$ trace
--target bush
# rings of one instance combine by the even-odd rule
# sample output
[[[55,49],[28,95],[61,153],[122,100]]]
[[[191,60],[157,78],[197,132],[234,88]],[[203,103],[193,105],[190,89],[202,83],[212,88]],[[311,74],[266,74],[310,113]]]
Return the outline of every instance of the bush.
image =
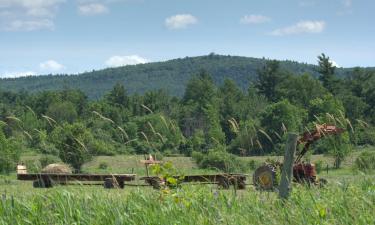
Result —
[[[247,164],[250,170],[255,170],[256,169],[260,166],[259,162],[258,162],[254,160],[250,160]]]
[[[101,162],[98,167],[99,169],[103,169],[104,170],[108,168],[108,164],[105,162]]]
[[[364,172],[368,172],[371,170],[375,170],[375,151],[365,151],[361,153],[355,161],[355,169],[357,169]]]
[[[20,153],[19,148],[14,141],[14,140],[6,138],[2,130],[2,126],[0,126],[0,173],[3,173],[8,174],[16,169],[16,165],[18,162],[20,157]]]
[[[240,160],[234,155],[229,153],[224,150],[209,150],[207,154],[205,154],[198,152],[193,152],[192,155],[193,159],[194,159],[200,168],[210,169],[214,168],[225,172],[233,172],[244,169],[244,163]]]
[[[319,160],[316,162],[315,163],[316,170],[318,174],[321,173],[321,172],[323,168],[323,161],[321,160]]]
[[[50,164],[56,163],[61,161],[58,157],[51,155],[43,155],[39,160],[41,168],[43,168]]]
[[[35,160],[26,160],[24,163],[24,164],[26,167],[28,172],[31,173],[38,173],[40,172],[42,167],[41,166],[40,162]]]

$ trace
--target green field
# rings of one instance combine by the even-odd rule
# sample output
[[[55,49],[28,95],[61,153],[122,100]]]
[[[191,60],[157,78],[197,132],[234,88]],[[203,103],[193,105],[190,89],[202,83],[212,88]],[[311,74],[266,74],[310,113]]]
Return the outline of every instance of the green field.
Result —
[[[100,186],[57,186],[51,189],[33,189],[31,182],[23,182],[15,180],[15,175],[0,177],[0,192],[1,196],[0,213],[0,224],[375,224],[375,177],[372,173],[366,175],[352,169],[352,164],[358,153],[353,153],[344,163],[342,169],[336,170],[322,171],[319,175],[328,179],[330,184],[324,188],[309,187],[294,184],[291,198],[284,202],[278,199],[276,192],[262,192],[255,190],[251,183],[251,170],[245,172],[249,175],[246,190],[237,191],[233,190],[221,190],[215,185],[195,185],[183,184],[181,189],[161,190],[154,190],[150,187],[142,187],[128,186],[123,189],[105,189]],[[96,173],[128,173],[132,171],[140,175],[144,175],[144,167],[138,162],[144,156],[121,156],[107,157],[101,156],[86,164],[83,168],[85,172]],[[191,174],[214,173],[214,170],[199,170],[190,157],[165,157],[162,161],[171,161],[181,174]],[[319,161],[332,165],[330,158],[319,155],[310,157],[312,162]],[[243,160],[255,160],[261,164],[267,157],[248,157]],[[38,155],[29,154],[23,156],[23,160],[38,159]],[[104,162],[109,165],[107,169],[99,169],[99,165]]]

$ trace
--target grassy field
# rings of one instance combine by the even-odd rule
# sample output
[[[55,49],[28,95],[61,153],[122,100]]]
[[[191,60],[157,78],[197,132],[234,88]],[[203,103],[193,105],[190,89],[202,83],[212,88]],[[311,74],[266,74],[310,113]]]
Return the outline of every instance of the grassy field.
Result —
[[[309,187],[294,184],[291,198],[286,201],[278,200],[276,192],[262,192],[255,190],[251,183],[251,176],[249,176],[246,190],[237,191],[233,190],[221,190],[215,185],[182,185],[181,189],[154,190],[150,187],[126,187],[122,190],[114,189],[104,189],[100,186],[58,186],[51,189],[33,189],[31,182],[23,182],[15,180],[15,175],[0,177],[0,224],[129,224],[276,224],[375,224],[375,174],[369,174],[365,175],[352,169],[352,164],[358,153],[354,152],[344,163],[342,169],[325,171],[319,175],[329,180],[328,186],[324,188]],[[92,162],[86,164],[83,168],[85,172],[96,173],[128,173],[132,172],[143,175],[145,170],[139,162],[144,156],[127,156],[105,157],[95,157]],[[188,174],[214,173],[216,171],[199,169],[190,157],[165,157],[163,161],[171,161],[181,173]],[[319,161],[332,165],[332,159],[319,155],[310,157],[312,162]],[[249,157],[243,160],[255,160],[261,164],[268,157]],[[39,155],[27,154],[22,159],[37,159]],[[109,167],[105,170],[98,167],[104,162]],[[251,175],[251,171],[245,172]]]

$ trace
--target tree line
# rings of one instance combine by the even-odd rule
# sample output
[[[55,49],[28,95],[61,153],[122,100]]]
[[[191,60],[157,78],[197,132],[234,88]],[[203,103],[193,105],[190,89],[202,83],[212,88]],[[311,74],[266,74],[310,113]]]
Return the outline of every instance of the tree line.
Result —
[[[36,93],[0,91],[0,172],[13,171],[14,164],[18,162],[20,153],[31,151],[55,156],[72,165],[75,169],[80,170],[83,163],[96,155],[135,154],[161,153],[165,155],[182,154],[190,156],[195,153],[203,154],[224,153],[244,156],[282,154],[286,133],[290,131],[300,133],[313,128],[317,124],[327,123],[334,124],[346,129],[345,134],[324,139],[313,146],[312,152],[330,154],[335,156],[337,168],[352,147],[359,145],[375,145],[375,72],[356,68],[347,77],[338,77],[330,60],[325,54],[318,56],[318,79],[308,73],[294,74],[282,68],[279,61],[274,60],[268,61],[258,69],[258,75],[245,92],[233,80],[227,79],[220,85],[215,85],[212,75],[203,70],[193,76],[188,82],[182,97],[171,96],[164,90],[147,91],[143,94],[129,94],[124,86],[118,82],[105,96],[97,100],[89,100],[82,91],[66,88],[60,91],[44,91]]]

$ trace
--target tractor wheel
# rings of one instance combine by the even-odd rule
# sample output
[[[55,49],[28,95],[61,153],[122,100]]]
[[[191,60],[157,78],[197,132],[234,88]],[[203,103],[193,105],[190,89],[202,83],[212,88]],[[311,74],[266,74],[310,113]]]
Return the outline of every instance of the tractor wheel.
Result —
[[[256,169],[253,175],[253,182],[256,188],[262,190],[272,190],[277,187],[276,172],[276,168],[273,166],[268,164],[260,167]]]

